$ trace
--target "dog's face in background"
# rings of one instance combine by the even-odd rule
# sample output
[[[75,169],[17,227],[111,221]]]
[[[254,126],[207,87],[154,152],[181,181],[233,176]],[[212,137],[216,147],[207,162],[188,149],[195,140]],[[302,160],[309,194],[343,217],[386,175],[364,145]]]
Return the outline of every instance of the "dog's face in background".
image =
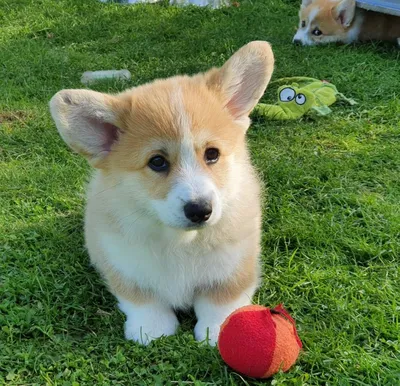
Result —
[[[303,0],[299,14],[299,26],[292,42],[304,45],[312,45],[328,43],[346,43],[352,40],[353,27],[352,24],[355,14],[356,5],[354,0]]]
[[[247,55],[248,47],[236,54],[220,69],[214,69],[194,77],[181,76],[155,82],[130,90],[118,95],[109,95],[87,90],[65,90],[58,93],[51,102],[51,110],[61,135],[70,147],[85,156],[94,167],[104,170],[103,177],[109,180],[109,185],[118,190],[118,199],[128,213],[138,207],[146,215],[169,227],[189,230],[218,223],[231,197],[237,193],[241,170],[240,164],[246,161],[245,133],[250,123],[248,115],[262,94],[270,76],[265,81],[264,68],[257,61],[257,48],[252,47],[252,51]],[[246,86],[258,78],[262,79],[259,87],[252,89]],[[258,73],[242,73],[241,68],[253,69]]]

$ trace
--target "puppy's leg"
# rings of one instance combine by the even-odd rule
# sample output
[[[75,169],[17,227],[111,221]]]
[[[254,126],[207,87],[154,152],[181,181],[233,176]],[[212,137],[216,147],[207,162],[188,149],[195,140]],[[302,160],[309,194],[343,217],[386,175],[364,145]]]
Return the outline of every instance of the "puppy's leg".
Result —
[[[125,324],[125,335],[126,339],[135,341],[141,344],[145,345],[149,344],[152,340],[156,339],[162,336],[169,336],[175,334],[177,328],[179,323],[173,309],[158,301],[151,301],[147,303],[137,304],[124,298],[117,296],[119,303],[119,307],[125,314],[127,318]]]
[[[103,263],[103,272],[109,289],[119,301],[119,308],[126,315],[125,330],[125,335],[126,339],[134,341],[144,345],[148,344],[153,340],[162,336],[169,336],[175,333],[179,323],[173,309],[167,304],[163,303],[154,296],[151,292],[142,290],[132,282],[127,282],[123,277],[108,266]]]
[[[398,38],[397,39],[397,43],[400,49],[400,37]]]
[[[102,275],[106,282],[109,290],[115,296],[119,302],[119,309],[126,315],[125,330],[125,335],[126,339],[135,341],[146,346],[153,340],[162,336],[168,336],[174,334],[179,324],[176,316],[171,307],[157,299],[151,291],[144,291],[132,281],[125,278],[108,263],[102,251],[92,239],[88,238],[90,242],[90,249],[91,261]]]
[[[230,313],[243,306],[251,304],[252,298],[257,287],[259,279],[259,273],[258,260],[253,254],[250,258],[245,258],[236,273],[227,281],[216,285],[212,288],[200,292],[195,299],[194,303],[194,307],[198,322],[195,327],[195,336],[197,340],[202,341],[206,340],[213,345],[217,343],[220,327]]]
[[[251,304],[251,301],[256,288],[256,284],[248,288],[235,298],[227,300],[228,301],[222,303],[212,295],[208,294],[201,295],[195,300],[195,304],[194,306],[198,321],[194,331],[196,340],[201,341],[205,341],[214,346],[217,343],[221,325],[229,315],[230,313],[243,306]]]

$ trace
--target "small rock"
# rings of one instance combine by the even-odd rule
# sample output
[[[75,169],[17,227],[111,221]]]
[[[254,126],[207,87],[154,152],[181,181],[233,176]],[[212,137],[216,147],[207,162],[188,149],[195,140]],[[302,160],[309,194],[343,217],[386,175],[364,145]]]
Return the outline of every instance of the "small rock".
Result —
[[[111,79],[128,80],[131,78],[131,74],[128,70],[124,69],[125,70],[116,70],[94,71],[88,71],[83,74],[81,78],[81,82],[84,84],[89,84],[94,82],[98,80]]]

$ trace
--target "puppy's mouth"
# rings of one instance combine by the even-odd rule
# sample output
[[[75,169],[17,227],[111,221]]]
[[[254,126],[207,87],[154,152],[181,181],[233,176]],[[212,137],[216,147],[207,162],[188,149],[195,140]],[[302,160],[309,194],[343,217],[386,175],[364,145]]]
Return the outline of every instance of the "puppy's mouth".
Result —
[[[184,227],[184,229],[189,231],[192,230],[198,230],[203,229],[209,226],[208,222],[201,222],[203,223],[192,224],[194,223],[188,224]]]
[[[204,221],[193,223],[195,222],[188,221],[186,222],[175,224],[168,224],[169,227],[178,230],[191,232],[190,231],[198,230],[202,230],[211,226],[212,226],[212,221]]]

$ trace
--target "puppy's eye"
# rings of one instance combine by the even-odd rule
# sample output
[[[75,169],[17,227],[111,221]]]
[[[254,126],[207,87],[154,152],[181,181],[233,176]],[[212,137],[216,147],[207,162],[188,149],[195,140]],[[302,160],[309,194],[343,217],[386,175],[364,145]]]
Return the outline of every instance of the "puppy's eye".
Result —
[[[313,35],[315,36],[319,36],[323,34],[321,30],[319,28],[315,28],[312,32]]]
[[[214,148],[210,148],[206,150],[205,153],[204,157],[207,164],[212,164],[217,162],[220,154],[218,149]]]
[[[306,26],[306,22],[303,20],[301,23],[301,28],[305,28]]]
[[[154,171],[158,172],[162,172],[167,171],[169,167],[169,163],[168,162],[164,157],[157,155],[150,159],[148,166]]]

